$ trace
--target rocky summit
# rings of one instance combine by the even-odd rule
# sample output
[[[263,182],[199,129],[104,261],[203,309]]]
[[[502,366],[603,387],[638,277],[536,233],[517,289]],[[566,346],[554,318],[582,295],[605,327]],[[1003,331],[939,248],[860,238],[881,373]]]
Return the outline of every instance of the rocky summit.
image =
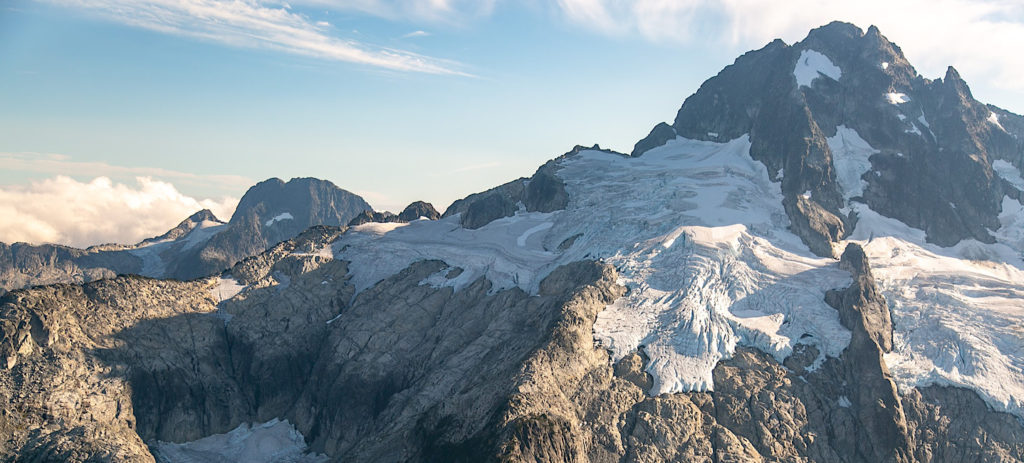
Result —
[[[1024,462],[1024,288],[1024,118],[975,99],[952,67],[940,80],[922,78],[880,31],[832,22],[793,46],[777,41],[742,56],[686,99],[672,124],[658,123],[629,155],[582,145],[544,164],[532,175],[456,201],[441,215],[429,203],[415,202],[399,214],[374,211],[358,197],[317,179],[269,180],[251,188],[227,224],[202,211],[162,236],[134,245],[80,249],[16,245],[0,248],[7,294],[0,298],[0,403],[0,459],[7,461],[230,462],[410,461],[593,462]]]

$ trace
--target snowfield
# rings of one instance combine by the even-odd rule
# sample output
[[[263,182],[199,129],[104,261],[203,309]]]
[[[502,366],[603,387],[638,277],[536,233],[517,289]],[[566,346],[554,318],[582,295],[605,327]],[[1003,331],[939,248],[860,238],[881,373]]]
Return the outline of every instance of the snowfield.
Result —
[[[303,436],[286,420],[274,419],[265,423],[253,424],[244,423],[228,433],[212,435],[195,441],[180,443],[157,442],[153,447],[157,461],[171,463],[193,463],[210,462],[233,463],[318,463],[329,461],[325,455],[307,453],[307,446]]]
[[[616,358],[642,347],[652,360],[649,369],[656,381],[652,394],[711,389],[711,372],[718,361],[731,355],[737,344],[754,346],[784,360],[797,341],[817,345],[824,355],[837,356],[849,343],[849,332],[840,325],[836,311],[824,303],[824,291],[850,284],[850,276],[837,268],[836,261],[814,257],[787,228],[779,184],[771,182],[764,166],[750,158],[747,136],[725,143],[678,139],[635,158],[588,150],[563,160],[558,175],[563,178],[571,201],[566,210],[547,213],[519,211],[515,216],[499,219],[476,230],[463,229],[457,217],[406,224],[366,224],[355,227],[335,243],[336,258],[349,260],[354,283],[359,292],[421,259],[439,259],[465,271],[449,280],[446,271],[428,278],[422,283],[458,289],[484,275],[499,289],[517,287],[535,294],[541,280],[557,266],[582,259],[600,259],[617,267],[629,293],[600,314],[595,327],[595,338],[611,350]],[[571,247],[561,252],[558,245],[579,234]]]
[[[943,248],[925,242],[925,234],[893,219],[883,217],[861,204],[854,206],[861,218],[850,240],[861,244],[869,258],[876,281],[890,306],[894,327],[894,351],[885,355],[885,360],[900,388],[935,384],[960,386],[975,390],[992,408],[1024,417],[1024,271],[1020,243],[1007,243],[996,233],[998,244],[986,244],[973,240],[965,240],[950,248]],[[1019,235],[1024,215],[1018,206],[1015,230]]]
[[[789,231],[779,183],[771,182],[764,166],[750,158],[747,136],[723,143],[678,138],[635,159],[590,149],[560,160],[558,174],[571,198],[566,210],[544,213],[521,211],[471,231],[460,226],[458,216],[406,224],[365,224],[353,228],[332,245],[335,258],[348,260],[358,292],[422,259],[438,259],[465,270],[450,279],[447,268],[420,283],[458,289],[483,276],[493,283],[493,290],[515,288],[536,294],[540,281],[559,265],[583,259],[599,259],[616,267],[629,292],[600,313],[594,327],[594,338],[617,358],[640,348],[651,358],[647,371],[655,378],[651,394],[711,390],[713,366],[733,354],[737,345],[756,347],[782,361],[798,343],[815,345],[821,353],[816,362],[839,355],[849,344],[850,334],[839,322],[837,312],[823,301],[826,290],[848,286],[852,278],[832,259],[817,258]],[[1007,197],[995,245],[966,241],[950,249],[927,244],[924,232],[879,215],[854,200],[865,188],[860,177],[871,169],[869,158],[876,151],[853,130],[842,126],[830,142],[843,195],[861,219],[849,241],[865,246],[878,284],[892,310],[895,348],[885,358],[900,388],[933,384],[958,385],[976,390],[992,407],[1024,417],[1024,312],[1019,301],[1024,300],[1024,207]],[[1019,173],[999,164],[1000,174],[1010,178]]]
[[[174,240],[149,241],[138,245],[127,252],[143,260],[141,275],[154,278],[164,278],[166,271],[166,263],[161,255],[168,251],[183,252],[208,242],[211,238],[225,229],[227,224],[205,220],[198,224],[186,234]]]

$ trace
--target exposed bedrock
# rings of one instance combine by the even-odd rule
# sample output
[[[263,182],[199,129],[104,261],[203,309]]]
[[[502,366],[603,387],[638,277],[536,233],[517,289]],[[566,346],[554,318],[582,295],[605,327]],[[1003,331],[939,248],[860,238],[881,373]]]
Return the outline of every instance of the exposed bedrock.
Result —
[[[148,445],[159,441],[182,442],[230,430],[242,423],[286,419],[295,424],[314,452],[323,452],[336,461],[577,461],[581,462],[758,461],[876,462],[881,461],[1022,461],[1024,429],[1015,417],[991,411],[974,392],[958,388],[930,387],[897,393],[880,356],[891,341],[891,324],[860,248],[848,247],[840,264],[854,276],[851,286],[828,293],[828,299],[853,335],[847,351],[808,371],[818,352],[799,344],[784,366],[760,351],[742,348],[714,368],[714,391],[649,396],[648,360],[641,349],[613,363],[607,350],[593,342],[593,324],[598,313],[624,293],[611,266],[587,261],[561,266],[544,279],[536,296],[514,289],[495,292],[485,278],[458,290],[421,283],[448,268],[442,261],[420,261],[355,296],[346,264],[312,253],[335,238],[339,230],[322,226],[235,266],[231,275],[250,289],[220,304],[211,291],[219,279],[178,282],[122,277],[79,286],[59,285],[12,292],[0,302],[2,317],[0,399],[12,405],[0,413],[0,459],[23,461],[153,461]]]

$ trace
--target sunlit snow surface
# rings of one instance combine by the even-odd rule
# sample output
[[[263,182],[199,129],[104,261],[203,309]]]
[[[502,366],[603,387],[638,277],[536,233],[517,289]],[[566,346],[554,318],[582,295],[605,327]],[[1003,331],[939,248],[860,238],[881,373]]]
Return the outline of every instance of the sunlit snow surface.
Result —
[[[803,50],[797,61],[794,71],[794,75],[798,86],[805,86],[810,87],[813,81],[823,75],[834,80],[839,80],[842,74],[841,70],[838,66],[834,65],[828,57],[819,52],[812,50]]]
[[[836,356],[848,345],[849,332],[840,326],[835,310],[823,303],[825,290],[848,285],[851,277],[832,260],[814,257],[787,228],[789,222],[782,208],[779,184],[770,182],[765,167],[749,158],[749,142],[746,136],[725,144],[678,139],[634,159],[598,151],[585,151],[561,161],[560,177],[564,180],[571,201],[566,210],[549,213],[519,213],[471,231],[459,226],[458,217],[406,224],[367,224],[356,227],[335,244],[338,258],[352,261],[353,280],[359,291],[421,259],[439,259],[465,270],[452,280],[441,274],[431,276],[423,284],[460,288],[484,275],[499,288],[517,287],[536,293],[540,281],[557,265],[597,257],[617,267],[629,293],[599,314],[594,336],[618,358],[642,346],[652,359],[649,369],[656,381],[652,393],[711,389],[711,370],[719,360],[732,354],[737,343],[755,346],[783,360],[797,341],[818,345],[824,354]],[[581,235],[568,250],[558,251],[560,242]]]
[[[910,101],[910,98],[906,94],[902,93],[895,92],[891,92],[886,94],[886,98],[889,103],[896,105],[906,103]]]
[[[1002,178],[1018,189],[1024,191],[1024,178],[1019,170],[1009,162],[1004,160],[996,160],[992,162],[993,170]]]
[[[266,221],[264,225],[268,227],[279,221],[288,220],[292,220],[294,219],[293,215],[289,212],[284,212]]]
[[[153,446],[158,463],[206,463],[211,462],[226,463],[319,463],[328,461],[327,456],[320,454],[309,454],[303,437],[289,422],[274,419],[265,423],[252,425],[243,424],[228,433],[209,436],[198,440],[181,444],[160,442]]]
[[[617,358],[642,347],[651,359],[648,368],[654,379],[653,393],[711,389],[711,372],[716,362],[731,355],[738,344],[756,347],[783,360],[797,342],[817,345],[823,355],[836,356],[848,345],[850,333],[839,325],[836,311],[824,303],[825,290],[848,286],[851,277],[832,260],[815,257],[789,230],[778,183],[771,182],[763,165],[750,159],[747,136],[725,143],[676,139],[635,159],[589,149],[561,160],[557,175],[564,180],[570,199],[567,209],[550,213],[521,212],[472,231],[461,227],[457,216],[407,224],[366,224],[353,228],[332,245],[337,258],[351,261],[352,280],[360,291],[422,259],[438,259],[465,270],[457,274],[445,269],[421,283],[458,289],[484,275],[497,289],[517,287],[535,294],[540,281],[559,265],[591,257],[615,266],[629,292],[600,313],[593,336]],[[962,385],[978,391],[992,406],[1024,417],[1020,402],[1024,394],[1024,309],[1024,276],[1020,253],[1024,248],[1024,208],[1015,200],[1004,199],[1001,229],[992,232],[999,242],[990,246],[970,240],[947,250],[926,243],[924,232],[878,215],[852,198],[862,191],[860,176],[870,168],[869,156],[876,151],[852,130],[843,128],[830,140],[845,197],[861,219],[851,239],[865,246],[878,283],[893,310],[895,350],[885,358],[901,387],[938,383]],[[580,235],[566,251],[558,245]]]
[[[833,155],[833,159],[837,180],[843,192],[844,198],[848,200],[853,197],[861,196],[867,183],[861,177],[871,169],[870,156],[878,152],[873,148],[853,129],[841,125],[836,128],[836,135],[827,139],[828,144]]]
[[[186,234],[175,240],[147,241],[129,250],[128,252],[143,260],[142,267],[139,273],[144,276],[162,278],[166,271],[166,263],[160,255],[170,249],[174,249],[178,252],[183,252],[205,243],[211,238],[225,229],[226,224],[205,220],[198,224]]]
[[[861,204],[854,205],[860,219],[851,240],[860,242],[868,255],[878,285],[888,301],[894,323],[894,351],[884,358],[900,387],[936,384],[964,386],[976,390],[993,408],[1024,417],[1024,278],[1020,236],[1024,218],[1019,203],[1011,201],[1016,207],[1007,211],[1008,200],[1004,200],[1003,226],[995,235],[999,243],[984,244],[974,240],[965,240],[952,247],[942,248],[925,242],[924,233],[893,219],[882,217]],[[1007,241],[1006,236],[1018,236],[1017,243]]]

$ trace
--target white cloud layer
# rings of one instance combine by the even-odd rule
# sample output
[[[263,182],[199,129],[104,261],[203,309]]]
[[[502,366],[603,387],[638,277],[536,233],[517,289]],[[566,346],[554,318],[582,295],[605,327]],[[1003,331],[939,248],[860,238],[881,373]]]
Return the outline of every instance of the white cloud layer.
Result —
[[[106,243],[133,244],[147,238],[160,235],[201,209],[209,209],[219,218],[227,221],[238,202],[238,198],[206,199],[198,200],[180,193],[173,184],[144,177],[137,178],[135,185],[116,183],[105,177],[98,177],[89,182],[81,182],[65,176],[59,176],[23,186],[0,186],[0,242],[54,243],[80,247]]]
[[[18,153],[0,152],[0,170],[7,172],[26,172],[56,175],[73,175],[79,177],[108,177],[114,180],[130,180],[139,177],[149,177],[171,181],[188,189],[218,190],[230,192],[243,191],[255,183],[252,179],[237,175],[213,174],[199,174],[156,167],[134,167],[114,165],[99,161],[76,161],[69,155],[50,153],[34,153],[24,152]]]
[[[796,0],[781,2],[774,0],[557,0],[561,11],[571,22],[611,35],[639,34],[650,40],[660,42],[712,42],[745,48],[757,48],[776,38],[782,38],[790,43],[802,39],[809,30],[835,20],[852,22],[863,28],[873,24],[904,50],[910,60],[926,76],[941,77],[947,65],[953,65],[970,81],[983,81],[997,88],[1024,90],[1024,55],[1008,52],[1017,44],[1024,43],[1024,3],[1017,0],[866,0],[854,2],[843,0]]]
[[[357,63],[391,70],[456,75],[469,75],[457,69],[459,65],[455,62],[437,59],[402,50],[376,47],[331,35],[330,23],[312,20],[304,15],[292,11],[287,3],[273,0],[47,0],[53,3],[87,9],[119,22],[151,30],[201,39],[239,47],[269,49],[322,59]],[[443,5],[448,2],[436,1]]]

